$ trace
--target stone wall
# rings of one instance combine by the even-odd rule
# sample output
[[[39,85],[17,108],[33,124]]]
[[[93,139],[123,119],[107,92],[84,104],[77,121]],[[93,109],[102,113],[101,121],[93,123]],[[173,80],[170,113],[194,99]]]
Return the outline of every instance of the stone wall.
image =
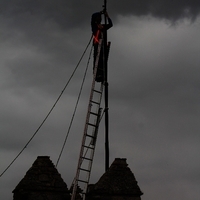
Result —
[[[71,196],[66,184],[63,180],[52,162],[48,156],[38,156],[36,160],[26,174],[13,191],[14,195],[14,200],[70,200]],[[112,164],[107,172],[102,175],[102,176],[96,184],[89,184],[88,191],[86,196],[86,200],[141,200],[141,195],[143,195],[138,185],[134,175],[128,166],[125,159],[116,158]],[[77,195],[77,200],[81,200],[80,195]]]
[[[24,177],[19,183],[16,187],[13,192],[14,194],[13,199],[16,200],[70,200],[70,196],[69,191],[66,184],[63,180],[52,162],[48,156],[38,156],[36,160],[33,164],[31,168],[29,169]]]
[[[131,171],[127,164],[125,159],[116,158],[114,162],[112,164],[107,172],[102,175],[102,176],[96,184],[90,185],[88,186],[87,200],[141,200],[141,195],[143,195],[138,185],[134,175]]]

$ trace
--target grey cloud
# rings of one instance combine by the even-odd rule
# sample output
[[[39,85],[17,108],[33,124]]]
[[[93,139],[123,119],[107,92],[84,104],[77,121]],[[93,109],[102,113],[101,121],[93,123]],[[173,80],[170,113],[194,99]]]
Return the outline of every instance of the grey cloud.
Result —
[[[90,21],[90,17],[92,13],[102,9],[103,1],[94,2],[94,1],[69,1],[60,0],[56,1],[51,0],[47,1],[43,0],[42,1],[36,0],[31,0],[27,1],[1,1],[1,13],[6,16],[10,18],[14,18],[15,26],[22,27],[27,26],[27,28],[34,25],[34,20],[35,16],[39,16],[40,19],[47,20],[53,20],[63,28],[66,30],[72,27],[82,27]],[[151,15],[155,17],[167,19],[168,20],[175,21],[185,17],[189,18],[193,20],[199,15],[200,9],[200,4],[198,0],[148,0],[142,1],[138,0],[134,1],[130,0],[121,1],[109,0],[108,3],[108,8],[113,18],[119,15],[133,15],[138,16],[147,15]]]
[[[109,96],[111,161],[116,157],[128,157],[128,162],[145,194],[142,199],[154,199],[158,196],[162,199],[188,199],[187,193],[199,198],[199,182],[195,176],[198,172],[199,166],[198,158],[199,146],[199,102],[200,98],[199,93],[200,84],[199,79],[199,22],[187,25],[183,22],[183,26],[168,27],[161,18],[168,19],[174,21],[186,16],[191,20],[198,16],[199,1],[144,1],[108,1],[108,8],[115,25],[109,32],[109,36],[112,42],[109,60]],[[1,173],[21,149],[41,122],[53,104],[68,79],[87,43],[91,34],[90,29],[90,17],[92,13],[101,9],[102,1],[59,1],[50,0],[14,1],[1,1],[0,9],[1,35],[0,61],[1,67],[0,79],[1,97],[0,101],[1,143],[1,149],[4,161],[1,165]],[[60,148],[67,130],[87,59],[87,55],[69,88],[57,105],[50,118],[39,133],[12,167],[1,178],[1,199],[11,199],[11,192],[23,176],[38,155],[50,155],[55,164]],[[84,124],[91,82],[92,67],[90,68],[74,125],[65,151],[59,166],[59,170],[69,187],[74,176]],[[92,179],[93,184],[102,174],[104,167],[103,159],[104,153],[104,130],[102,121],[95,158]],[[152,15],[159,18],[159,20],[132,16]],[[185,184],[184,188],[180,187]]]
[[[168,0],[170,1],[164,0],[152,0],[138,1],[140,0],[132,1],[123,1],[123,2],[111,0],[109,2],[111,10],[113,7],[114,9],[115,14],[122,14],[124,15],[131,14],[139,16],[142,15],[146,15],[151,14],[151,15],[159,18],[163,18],[171,20],[177,20],[184,17],[188,17],[192,19],[194,19],[199,15],[200,9],[200,5],[199,1],[195,0],[190,1],[188,0]]]

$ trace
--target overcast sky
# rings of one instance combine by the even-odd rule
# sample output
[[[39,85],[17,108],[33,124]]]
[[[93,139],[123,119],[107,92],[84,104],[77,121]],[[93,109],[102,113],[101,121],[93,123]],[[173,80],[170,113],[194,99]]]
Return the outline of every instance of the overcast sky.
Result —
[[[114,24],[113,28],[108,31],[108,39],[112,42],[109,59],[109,105],[110,127],[110,163],[117,157],[125,158],[136,178],[141,189],[144,193],[142,200],[177,200],[200,199],[200,161],[199,157],[200,147],[200,67],[200,60],[199,56],[200,46],[200,0],[126,0],[120,1],[108,0],[108,10]],[[102,9],[103,0],[96,1],[90,0],[85,1],[77,0],[0,0],[0,89],[1,93],[0,106],[0,171],[1,174],[24,146],[34,133],[60,94],[79,60],[91,36],[90,19],[92,13]],[[47,121],[21,155],[7,171],[0,178],[0,200],[11,200],[13,190],[39,155],[49,155],[55,165],[70,122],[89,55],[88,51],[81,64],[59,102]],[[58,170],[69,187],[75,175],[75,170],[77,165],[92,79],[92,58],[81,98],[72,128],[64,151],[58,166]],[[95,183],[104,172],[104,119],[100,128],[92,173],[91,182]]]

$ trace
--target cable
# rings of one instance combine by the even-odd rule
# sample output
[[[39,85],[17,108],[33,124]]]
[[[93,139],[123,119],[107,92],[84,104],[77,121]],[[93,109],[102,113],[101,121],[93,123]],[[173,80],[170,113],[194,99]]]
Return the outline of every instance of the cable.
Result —
[[[80,90],[77,100],[74,111],[70,124],[69,128],[68,129],[67,134],[64,141],[63,145],[61,149],[61,151],[58,158],[56,165],[57,168],[59,162],[65,146],[66,144],[66,142],[68,138],[72,124],[75,116],[78,105],[82,91],[86,76],[88,69],[89,63],[91,56],[93,45],[92,48],[91,48],[87,64],[83,79],[80,89]]]
[[[33,139],[41,128],[53,110],[60,99],[61,97],[68,85],[75,73],[86,52],[91,42],[92,38],[92,35],[91,37],[88,44],[87,45],[84,51],[75,68],[66,84],[60,94],[50,110],[42,122],[36,130],[32,136],[28,141],[24,147],[22,149],[12,161],[5,169],[0,175],[1,178],[2,176],[11,166],[16,160],[23,152],[27,147],[28,145]]]

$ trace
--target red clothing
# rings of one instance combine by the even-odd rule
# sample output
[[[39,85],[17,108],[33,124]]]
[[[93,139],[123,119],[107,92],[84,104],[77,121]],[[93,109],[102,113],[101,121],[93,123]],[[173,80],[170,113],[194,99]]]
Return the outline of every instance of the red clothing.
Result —
[[[104,25],[104,24],[100,26],[104,27],[101,29],[97,26],[100,24],[94,23],[92,25],[92,30],[94,37],[94,41],[93,39],[94,44],[99,42],[100,37],[101,39],[101,34],[104,29],[106,28],[106,30],[107,30],[113,26],[112,20],[109,18],[108,19],[108,24]]]

